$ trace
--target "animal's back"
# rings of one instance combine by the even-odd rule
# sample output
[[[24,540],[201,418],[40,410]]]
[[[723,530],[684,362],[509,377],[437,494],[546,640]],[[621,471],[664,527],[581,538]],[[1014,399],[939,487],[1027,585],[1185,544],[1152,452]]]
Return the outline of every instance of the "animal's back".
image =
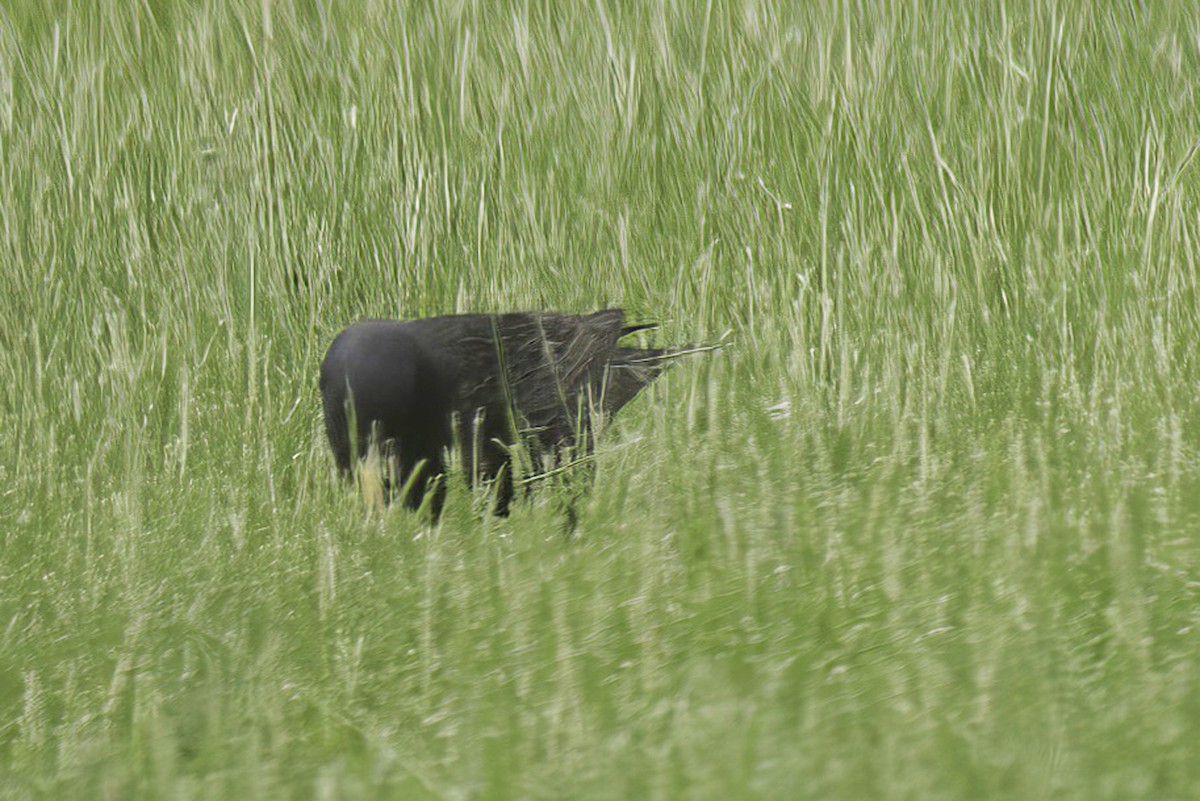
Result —
[[[523,440],[537,456],[555,458],[564,444],[590,449],[594,411],[611,416],[659,374],[673,351],[620,346],[619,339],[646,326],[626,326],[621,309],[608,309],[585,315],[531,312],[451,315],[406,321],[368,320],[352,325],[334,339],[322,364],[320,380],[328,435],[339,469],[348,475],[372,438],[394,445],[402,482],[420,459],[426,461],[429,477],[445,469],[444,452],[459,445],[470,479],[503,477],[496,507],[505,509],[512,492],[512,467],[509,446]]]

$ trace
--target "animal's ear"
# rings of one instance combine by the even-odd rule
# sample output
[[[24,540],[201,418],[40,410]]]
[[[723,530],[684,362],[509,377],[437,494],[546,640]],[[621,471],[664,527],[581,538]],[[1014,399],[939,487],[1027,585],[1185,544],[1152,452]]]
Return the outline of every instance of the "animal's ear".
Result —
[[[622,328],[619,336],[622,337],[641,331],[648,330],[653,330],[659,328],[660,324],[656,322],[654,323],[647,323],[625,326]]]

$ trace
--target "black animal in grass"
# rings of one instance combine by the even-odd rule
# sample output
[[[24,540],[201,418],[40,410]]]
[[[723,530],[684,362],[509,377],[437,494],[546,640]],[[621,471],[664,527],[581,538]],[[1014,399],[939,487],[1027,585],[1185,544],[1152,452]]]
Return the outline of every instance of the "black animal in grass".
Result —
[[[513,446],[521,442],[537,467],[555,460],[568,449],[577,457],[590,451],[595,414],[610,418],[662,372],[671,359],[697,349],[642,348],[619,344],[622,337],[655,325],[627,325],[621,309],[608,309],[585,315],[550,313],[464,314],[407,321],[369,320],[351,325],[334,339],[321,366],[320,381],[327,433],[340,473],[350,478],[358,462],[373,447],[382,458],[393,489],[400,488],[407,506],[418,509],[431,490],[430,509],[437,517],[444,502],[446,457],[451,449],[458,446],[470,481],[494,481],[495,513],[506,515],[514,493]]]

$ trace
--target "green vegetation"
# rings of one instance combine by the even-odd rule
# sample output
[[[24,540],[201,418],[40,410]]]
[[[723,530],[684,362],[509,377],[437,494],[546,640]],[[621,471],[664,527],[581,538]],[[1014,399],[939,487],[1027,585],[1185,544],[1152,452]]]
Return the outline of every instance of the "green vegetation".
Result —
[[[925,4],[601,3],[51,2],[28,0],[0,8],[0,798],[1186,799],[1200,786],[1200,158],[1200,11],[1190,4]],[[676,367],[607,430],[575,540],[562,537],[562,490],[537,493],[505,520],[483,519],[459,480],[439,527],[397,508],[378,513],[336,483],[321,426],[315,369],[335,331],[356,318],[526,308],[583,311],[615,303],[666,325],[653,342],[709,341],[730,330],[735,346]]]

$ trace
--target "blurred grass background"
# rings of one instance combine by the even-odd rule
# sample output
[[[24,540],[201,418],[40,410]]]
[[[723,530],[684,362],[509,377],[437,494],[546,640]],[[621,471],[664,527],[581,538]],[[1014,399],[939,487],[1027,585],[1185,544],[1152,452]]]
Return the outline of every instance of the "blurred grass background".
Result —
[[[0,797],[11,798],[1193,798],[1200,783],[1200,475],[1197,346],[1200,12],[1186,4],[1016,3],[616,3],[28,2],[0,6]],[[480,519],[477,499],[459,485],[438,528],[396,508],[379,515],[337,485],[321,429],[315,370],[332,335],[355,318],[537,308],[582,311],[620,303],[638,320],[665,320],[656,342],[704,341],[732,331],[735,347],[675,368],[610,428],[575,541],[564,541],[554,492],[537,494],[505,520]]]

